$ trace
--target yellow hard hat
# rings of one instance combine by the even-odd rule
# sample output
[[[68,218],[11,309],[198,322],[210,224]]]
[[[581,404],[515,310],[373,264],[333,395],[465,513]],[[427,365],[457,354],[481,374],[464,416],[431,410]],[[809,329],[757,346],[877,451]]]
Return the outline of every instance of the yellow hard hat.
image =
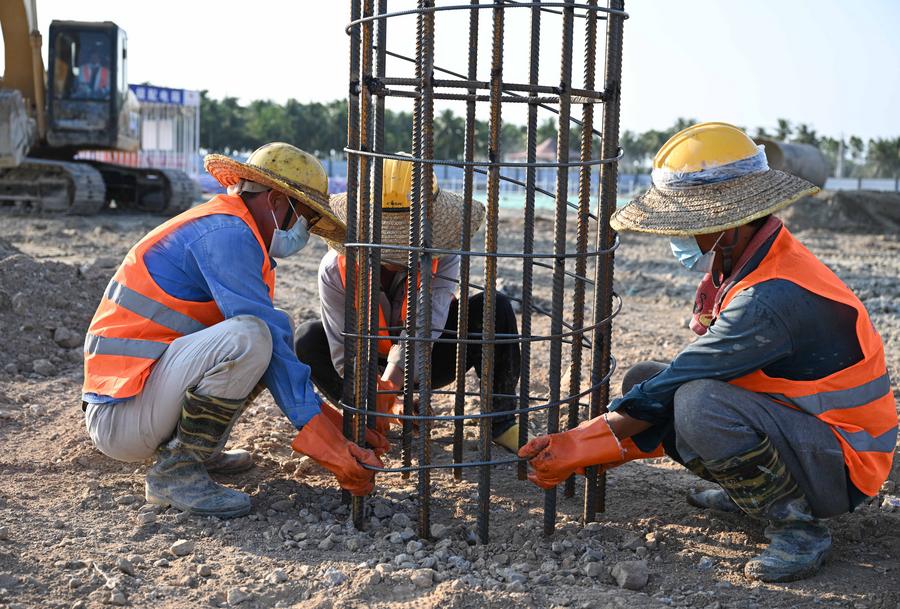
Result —
[[[409,161],[394,159],[384,159],[383,164],[382,191],[382,209],[386,211],[408,211],[410,207],[410,199],[412,187],[413,163]],[[432,191],[435,195],[438,191],[437,178],[433,175]]]
[[[251,154],[245,164],[223,155],[213,154],[205,156],[204,165],[206,170],[221,184],[227,188],[236,184],[242,179],[258,183],[283,193],[295,199],[305,208],[298,211],[310,220],[310,231],[324,237],[344,239],[346,228],[344,223],[335,216],[328,203],[328,178],[323,166],[314,156],[290,144],[277,142],[264,145]]]
[[[663,145],[655,157],[653,163],[653,169],[667,170],[675,172],[693,172],[728,164],[755,156],[760,152],[752,139],[735,126],[721,122],[706,122],[694,125],[675,134]]]
[[[739,128],[724,122],[707,122],[694,125],[675,134],[661,148],[653,160],[652,187],[613,213],[609,224],[616,231],[633,231],[672,236],[709,234],[740,226],[774,213],[802,198],[816,193],[819,189],[804,179],[770,168],[764,150]]]

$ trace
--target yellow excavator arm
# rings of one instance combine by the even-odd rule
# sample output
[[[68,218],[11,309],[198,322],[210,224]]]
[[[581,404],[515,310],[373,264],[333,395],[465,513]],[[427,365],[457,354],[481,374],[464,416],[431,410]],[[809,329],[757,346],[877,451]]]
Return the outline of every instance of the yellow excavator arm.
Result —
[[[39,138],[43,138],[46,132],[45,109],[45,72],[41,52],[42,41],[37,22],[36,0],[3,0],[0,4],[0,24],[2,28],[5,50],[5,67],[2,83],[4,89],[18,90],[25,100],[28,112],[36,120]]]

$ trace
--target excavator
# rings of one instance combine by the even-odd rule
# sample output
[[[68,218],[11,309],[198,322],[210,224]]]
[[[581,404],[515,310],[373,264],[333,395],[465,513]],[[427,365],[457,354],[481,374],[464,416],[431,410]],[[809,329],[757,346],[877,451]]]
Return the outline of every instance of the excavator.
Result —
[[[127,37],[125,31],[112,22],[52,21],[49,30],[48,70],[44,68],[41,52],[42,38],[37,25],[36,0],[1,0],[0,15],[5,53],[5,70],[0,81],[0,208],[92,215],[114,204],[118,208],[173,215],[189,208],[198,197],[198,185],[186,174],[179,170],[129,167],[103,162],[75,159],[80,150],[138,151],[140,143],[140,103],[129,88],[127,78]]]

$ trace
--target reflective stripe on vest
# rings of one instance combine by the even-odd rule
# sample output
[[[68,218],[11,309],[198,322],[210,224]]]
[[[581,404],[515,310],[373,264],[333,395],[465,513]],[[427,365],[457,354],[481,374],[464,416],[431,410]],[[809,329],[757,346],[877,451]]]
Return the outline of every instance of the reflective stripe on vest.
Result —
[[[379,336],[390,337],[389,324],[382,306],[379,302],[379,327],[377,332]],[[342,286],[346,289],[346,257],[343,255],[338,255],[337,260]],[[378,341],[378,351],[381,356],[387,357],[393,344],[392,340],[388,339]],[[406,288],[404,290],[404,297],[401,306],[401,322],[405,322],[407,313],[407,306],[408,292]],[[439,259],[436,258],[432,260],[432,278],[437,274],[439,263]],[[355,306],[358,310],[358,300]],[[421,276],[418,284],[421,285]],[[404,285],[408,287],[408,282]]]
[[[856,333],[864,359],[821,379],[802,381],[771,377],[758,370],[730,382],[754,392],[767,394],[775,400],[808,413],[829,425],[840,443],[851,481],[863,494],[874,496],[890,472],[898,429],[897,411],[886,366],[882,341],[875,330],[864,306],[834,273],[798,242],[786,228],[782,227],[771,248],[758,267],[735,285],[724,298],[721,310],[725,310],[737,294],[759,283],[774,279],[787,280],[817,295],[852,308],[857,312]]]
[[[196,302],[178,299],[163,291],[152,278],[144,263],[144,256],[151,247],[187,222],[210,215],[222,214],[239,217],[252,232],[263,253],[263,264],[259,272],[273,298],[275,277],[265,245],[253,219],[240,197],[220,195],[167,221],[143,237],[128,253],[109,284],[89,327],[85,342],[84,379],[83,391],[122,399],[139,394],[155,363],[173,341],[179,337],[197,332],[225,320],[215,301]]]

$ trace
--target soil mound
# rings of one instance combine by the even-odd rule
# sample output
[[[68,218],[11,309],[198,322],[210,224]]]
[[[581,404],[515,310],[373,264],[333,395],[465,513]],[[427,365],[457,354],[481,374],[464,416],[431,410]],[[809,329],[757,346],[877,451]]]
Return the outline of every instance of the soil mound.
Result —
[[[816,196],[807,198],[789,207],[778,214],[791,230],[823,229],[849,233],[862,233],[895,234],[900,231],[900,192],[861,191],[824,191]]]
[[[5,337],[0,343],[0,367],[12,374],[33,372],[42,376],[55,376],[59,371],[81,364],[83,338],[98,298],[108,279],[96,274],[85,275],[78,267],[58,262],[37,260],[23,253],[6,241],[0,239],[0,332]]]

